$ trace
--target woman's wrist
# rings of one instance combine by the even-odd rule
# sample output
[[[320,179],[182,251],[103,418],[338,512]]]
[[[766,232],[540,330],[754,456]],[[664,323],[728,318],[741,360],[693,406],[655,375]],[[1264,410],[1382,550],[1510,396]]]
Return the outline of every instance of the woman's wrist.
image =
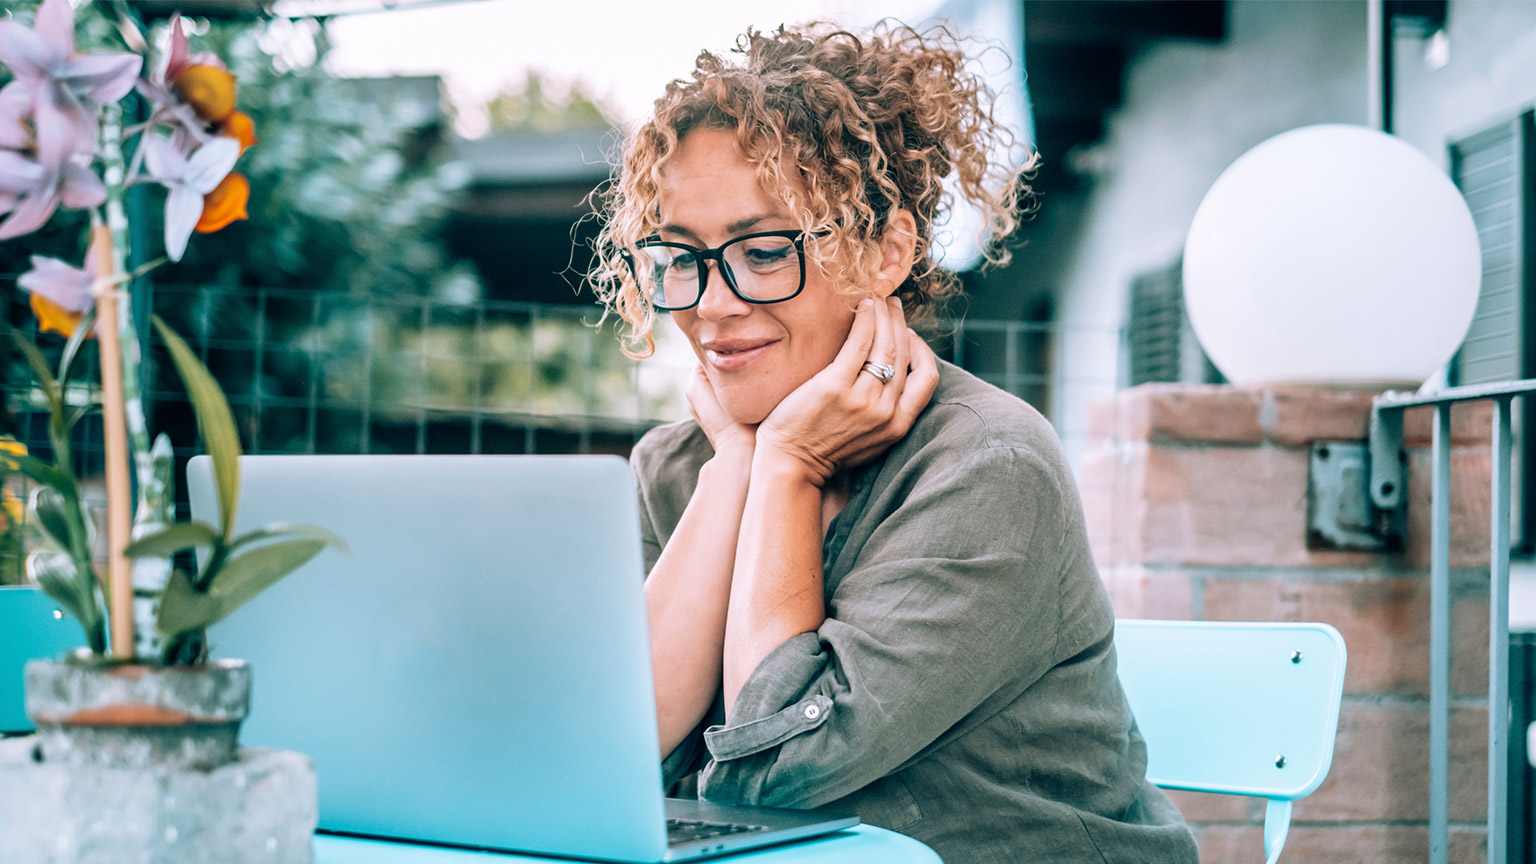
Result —
[[[700,470],[701,482],[706,477],[729,482],[737,482],[744,484],[749,480],[754,460],[754,448],[744,447],[723,447],[715,452],[713,456],[703,464]]]
[[[819,489],[825,485],[832,472],[834,466],[823,464],[804,455],[775,447],[765,445],[756,448],[752,460],[751,473],[754,478],[759,477],[775,482],[804,483]]]

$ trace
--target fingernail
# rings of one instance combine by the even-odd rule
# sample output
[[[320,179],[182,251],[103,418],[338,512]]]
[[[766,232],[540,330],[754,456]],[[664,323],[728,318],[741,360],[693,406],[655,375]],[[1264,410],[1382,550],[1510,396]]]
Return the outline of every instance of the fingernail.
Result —
[[[866,310],[872,308],[874,302],[872,298],[867,298],[860,302],[859,307],[862,310]]]
[[[902,308],[902,302],[900,298],[894,295],[892,295],[890,299],[892,300],[897,308]]]

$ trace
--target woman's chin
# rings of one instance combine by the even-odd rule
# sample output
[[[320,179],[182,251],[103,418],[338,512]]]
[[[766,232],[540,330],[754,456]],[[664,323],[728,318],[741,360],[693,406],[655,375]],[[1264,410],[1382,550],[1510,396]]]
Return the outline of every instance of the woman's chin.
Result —
[[[764,399],[761,393],[726,394],[721,400],[721,407],[736,423],[752,426],[759,424],[768,416],[780,400],[776,399],[771,401]]]

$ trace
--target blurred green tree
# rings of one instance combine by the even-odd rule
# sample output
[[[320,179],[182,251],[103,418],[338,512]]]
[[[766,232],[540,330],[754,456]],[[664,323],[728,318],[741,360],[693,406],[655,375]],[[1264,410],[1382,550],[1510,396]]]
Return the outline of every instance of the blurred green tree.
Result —
[[[245,154],[236,168],[251,180],[250,219],[199,240],[180,263],[155,272],[155,281],[342,291],[379,296],[432,296],[468,301],[478,298],[478,279],[468,263],[448,260],[439,233],[452,196],[464,179],[450,162],[440,99],[424,105],[418,88],[393,90],[388,83],[337,79],[323,69],[329,43],[323,26],[311,19],[276,18],[250,21],[197,21],[192,50],[210,50],[224,58],[238,78],[240,108],[254,118],[259,144]],[[50,254],[73,259],[82,255],[76,213],[52,223],[45,232],[0,246],[0,273],[12,276],[25,268],[28,254]],[[90,3],[80,9],[81,43],[122,44],[107,3]],[[144,261],[159,253],[153,231],[134,253]],[[16,0],[12,9],[23,21],[30,18],[39,0]],[[147,35],[153,40],[163,35],[164,21],[158,21]]]
[[[373,410],[491,411],[542,415],[637,416],[629,365],[610,336],[570,318],[484,327],[475,342],[469,311],[484,295],[474,264],[449,257],[441,234],[451,206],[470,177],[452,158],[451,117],[435,79],[339,79],[324,66],[331,44],[321,21],[272,17],[249,19],[193,19],[192,50],[218,53],[238,78],[239,109],[252,116],[258,141],[236,166],[250,180],[249,218],[194,241],[181,262],[158,269],[149,277],[160,289],[156,310],[195,344],[213,338],[226,345],[263,343],[268,349],[258,368],[254,349],[209,350],[208,363],[230,393],[232,406],[246,434],[263,422],[262,450],[303,445],[303,426],[268,432],[272,419],[256,407],[275,397],[351,402],[363,391]],[[611,113],[584,83],[558,83],[532,70],[485,106],[492,130],[546,133],[612,126]],[[24,320],[13,283],[33,253],[80,261],[83,213],[72,213],[22,241],[0,244],[0,299],[18,322]],[[135,261],[144,262],[161,254],[156,220],[163,192],[146,185],[138,205],[152,218],[136,220]],[[81,7],[82,44],[122,45],[111,2]],[[255,289],[274,288],[357,300],[328,304],[323,321],[310,317],[307,303],[269,304],[257,315]],[[458,323],[423,327],[410,301],[417,298],[466,308]],[[345,451],[350,446],[320,424],[316,449]],[[14,360],[0,353],[5,382],[28,380]],[[14,15],[28,21],[39,0],[13,0]],[[153,42],[163,38],[166,21],[150,21],[143,34]],[[449,347],[470,366],[457,366],[435,356]],[[163,423],[187,421],[168,406]],[[418,348],[431,342],[433,357],[423,361]],[[647,401],[639,416],[656,416]]]
[[[330,46],[323,26],[312,20],[275,19],[251,25],[213,24],[204,36],[205,43],[228,62],[238,79],[240,107],[253,118],[259,143],[244,155],[239,168],[251,181],[250,219],[202,240],[180,264],[157,275],[161,281],[309,289],[388,297],[420,296],[469,302],[479,298],[479,285],[471,264],[449,261],[439,233],[453,195],[464,177],[448,160],[446,122],[435,86],[424,101],[420,88],[391,87],[391,80],[361,81],[334,78],[322,65]]]
[[[598,98],[584,81],[577,80],[559,88],[538,69],[527,69],[520,86],[505,88],[486,104],[490,132],[536,132],[545,134],[583,129],[608,129],[617,126],[617,113]]]

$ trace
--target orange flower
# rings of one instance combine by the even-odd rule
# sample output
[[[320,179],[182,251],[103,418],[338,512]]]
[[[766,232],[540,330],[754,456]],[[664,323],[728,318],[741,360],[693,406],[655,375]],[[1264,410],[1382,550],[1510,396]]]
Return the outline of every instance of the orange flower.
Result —
[[[236,172],[230,172],[213,191],[204,196],[204,210],[194,229],[201,233],[210,233],[220,230],[234,221],[248,218],[246,207],[249,199],[250,189],[248,180],[242,175]]]
[[[229,118],[236,106],[235,76],[227,70],[207,64],[194,64],[186,67],[173,80],[172,87],[177,96],[192,107],[199,118],[210,123],[222,123]]]
[[[217,131],[219,135],[237,140],[240,144],[242,153],[251,146],[259,142],[255,135],[253,122],[249,115],[239,111],[233,111]]]
[[[83,318],[83,313],[71,312],[58,304],[36,293],[32,293],[29,298],[31,307],[37,317],[39,330],[56,332],[66,337],[72,336]],[[95,337],[93,331],[90,337]]]

